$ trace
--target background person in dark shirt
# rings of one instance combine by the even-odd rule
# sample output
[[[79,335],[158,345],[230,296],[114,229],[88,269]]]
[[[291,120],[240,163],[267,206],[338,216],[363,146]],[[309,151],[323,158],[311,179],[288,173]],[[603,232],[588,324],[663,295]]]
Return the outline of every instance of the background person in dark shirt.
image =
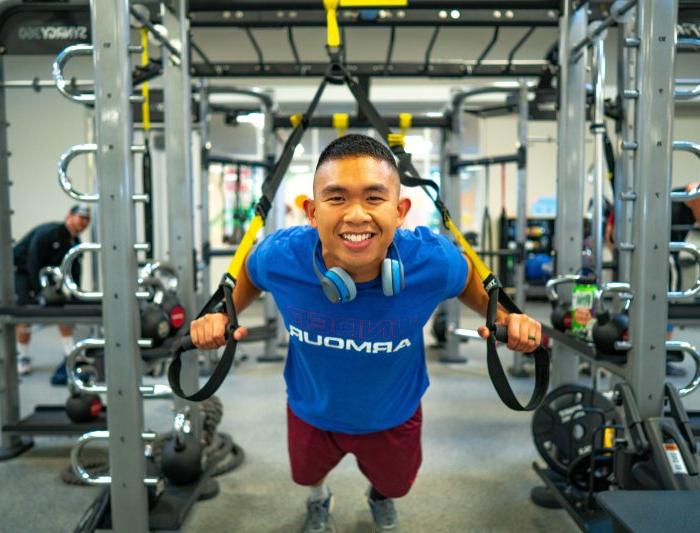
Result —
[[[35,227],[20,240],[13,248],[15,292],[17,305],[27,305],[36,304],[41,288],[39,280],[39,271],[46,266],[59,266],[68,250],[80,242],[78,235],[86,229],[90,222],[90,211],[88,207],[80,205],[74,205],[67,214],[64,222],[45,223]],[[18,372],[22,375],[31,373],[31,361],[29,350],[31,331],[28,324],[17,324]],[[74,348],[73,326],[59,325],[64,353],[65,356]],[[66,382],[65,364],[63,361],[52,377],[52,383],[61,384]],[[74,264],[73,275],[77,282],[80,278],[80,264],[77,260]]]

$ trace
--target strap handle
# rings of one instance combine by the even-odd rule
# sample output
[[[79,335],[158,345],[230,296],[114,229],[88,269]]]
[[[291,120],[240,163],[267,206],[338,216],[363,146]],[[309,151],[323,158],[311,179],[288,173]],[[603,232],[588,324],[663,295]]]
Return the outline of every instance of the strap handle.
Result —
[[[196,349],[189,334],[182,336],[174,349],[173,358],[168,371],[168,379],[173,392],[178,396],[189,401],[200,402],[205,400],[212,396],[221,385],[228,374],[234,360],[237,346],[237,342],[234,337],[234,333],[238,326],[237,316],[233,302],[233,292],[236,281],[230,274],[225,273],[217,290],[199,314],[198,318],[213,311],[220,305],[222,295],[229,322],[226,333],[227,343],[221,359],[212,374],[203,387],[194,394],[188,395],[182,390],[180,379],[181,365],[181,357],[183,353]]]

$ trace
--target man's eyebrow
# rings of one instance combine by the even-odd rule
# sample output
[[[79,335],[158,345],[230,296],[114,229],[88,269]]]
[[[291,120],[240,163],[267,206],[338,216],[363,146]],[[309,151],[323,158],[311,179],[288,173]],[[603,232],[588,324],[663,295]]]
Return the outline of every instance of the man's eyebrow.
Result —
[[[377,192],[387,194],[389,193],[389,188],[382,184],[377,184],[375,185],[369,186],[364,189],[365,192]]]
[[[347,193],[347,189],[341,186],[337,185],[326,185],[320,192],[320,194],[324,196],[326,195],[340,193]]]
[[[342,186],[338,185],[328,185],[322,189],[319,193],[323,196],[331,194],[343,193],[347,193],[348,189]],[[388,187],[382,184],[374,184],[376,185],[371,185],[363,189],[363,193],[374,192],[388,194],[389,192]]]

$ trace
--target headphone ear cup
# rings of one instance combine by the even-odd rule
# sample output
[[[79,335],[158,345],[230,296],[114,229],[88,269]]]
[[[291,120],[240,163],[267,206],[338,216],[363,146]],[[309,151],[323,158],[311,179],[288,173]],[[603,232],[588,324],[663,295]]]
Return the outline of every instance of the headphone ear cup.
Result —
[[[330,276],[325,276],[320,279],[320,284],[324,294],[331,302],[336,303],[340,303],[342,299],[340,290]]]
[[[384,295],[391,296],[398,294],[404,287],[403,270],[403,266],[401,262],[390,258],[383,259],[382,268],[382,287]]]
[[[355,284],[351,277],[342,269],[338,267],[332,267],[324,274],[321,280],[321,285],[325,295],[334,303],[339,303],[348,302],[354,300],[357,293]]]

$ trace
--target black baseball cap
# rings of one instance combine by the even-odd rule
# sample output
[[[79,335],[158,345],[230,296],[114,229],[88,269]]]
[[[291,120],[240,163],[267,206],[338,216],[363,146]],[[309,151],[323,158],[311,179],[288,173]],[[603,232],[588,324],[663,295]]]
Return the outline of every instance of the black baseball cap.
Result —
[[[90,207],[82,204],[76,204],[71,207],[69,212],[74,215],[78,215],[85,218],[91,218],[91,212]]]

